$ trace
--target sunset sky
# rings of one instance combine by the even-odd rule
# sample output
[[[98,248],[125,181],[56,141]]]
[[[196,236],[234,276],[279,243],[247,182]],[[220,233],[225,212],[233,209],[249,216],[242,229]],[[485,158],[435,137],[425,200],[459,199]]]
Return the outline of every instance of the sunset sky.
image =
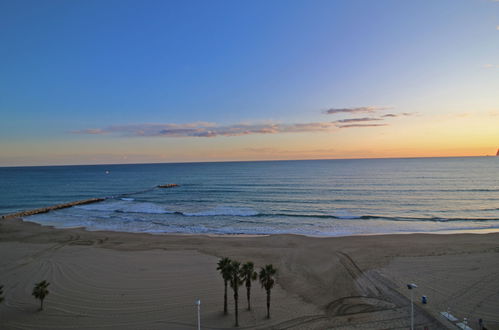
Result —
[[[374,1],[369,0],[321,1],[203,1],[47,0],[41,1],[1,0],[0,8],[0,166],[287,159],[453,156],[493,155],[499,146],[499,1],[488,0]]]

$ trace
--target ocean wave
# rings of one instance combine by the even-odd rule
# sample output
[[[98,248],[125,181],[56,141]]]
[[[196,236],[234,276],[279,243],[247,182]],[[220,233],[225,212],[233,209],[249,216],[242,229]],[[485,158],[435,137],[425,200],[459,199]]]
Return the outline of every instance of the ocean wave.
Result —
[[[273,214],[260,214],[257,216],[264,217],[285,217],[308,218],[328,219],[347,220],[376,220],[399,221],[416,221],[439,222],[446,222],[469,221],[499,221],[499,218],[452,218],[430,217],[409,217],[399,216],[401,217],[374,215],[364,215],[360,216],[348,215],[340,215],[310,214],[304,214],[282,213],[275,213]]]
[[[246,208],[226,206],[218,206],[211,209],[203,211],[190,213],[188,212],[179,213],[185,216],[243,216],[247,217],[248,216],[256,216],[260,213],[250,208]]]
[[[199,216],[228,216],[251,217],[265,217],[300,218],[332,219],[341,220],[375,220],[398,221],[412,221],[435,222],[450,222],[473,221],[481,222],[490,221],[499,221],[499,218],[453,218],[431,217],[415,217],[371,215],[363,215],[359,216],[346,213],[337,213],[333,215],[323,214],[306,214],[284,213],[259,213],[251,209],[244,209],[228,207],[218,207],[211,210],[193,213],[181,212],[172,212],[175,214],[188,217]],[[246,220],[243,222],[252,222],[247,220]]]
[[[75,208],[91,211],[104,211],[108,212],[129,213],[135,213],[158,214],[171,214],[175,212],[167,210],[165,208],[157,204],[145,202],[131,202],[127,200],[122,201],[113,202],[105,203],[99,203],[77,206]]]
[[[360,219],[360,217],[356,215],[351,214],[351,213],[345,210],[338,210],[334,215],[335,218],[339,219],[343,219],[347,220],[352,219]]]
[[[499,189],[495,188],[474,188],[470,189],[438,189],[432,191],[447,192],[499,192]]]
[[[173,210],[169,210],[160,204],[148,202],[137,202],[131,198],[122,198],[119,200],[115,200],[111,202],[105,202],[75,206],[75,208],[90,211],[94,211],[126,213],[163,214],[169,214],[190,217],[205,217],[216,216],[249,217],[292,218],[303,218],[332,219],[349,221],[358,220],[406,221],[433,222],[467,222],[472,221],[476,222],[499,221],[499,218],[440,217],[431,216],[427,217],[394,216],[364,214],[360,215],[353,214],[346,210],[337,210],[331,214],[317,213],[304,213],[282,212],[271,213],[259,212],[257,210],[247,207],[241,207],[224,205],[220,205],[206,210],[195,212],[182,212]],[[498,209],[490,209],[491,212]]]
[[[130,214],[110,213],[112,217],[102,218],[102,213],[88,215],[69,218],[63,213],[58,215],[57,210],[53,215],[41,214],[30,216],[31,221],[63,228],[72,227],[84,227],[90,230],[107,230],[123,232],[172,233],[217,234],[228,235],[249,234],[253,235],[280,234],[292,234],[312,236],[341,236],[357,234],[379,234],[417,232],[428,232],[474,230],[486,230],[499,228],[499,219],[486,219],[497,221],[491,222],[476,223],[468,221],[448,223],[449,219],[433,218],[427,218],[427,221],[438,221],[442,223],[425,226],[420,223],[403,222],[399,219],[392,223],[365,222],[360,225],[359,220],[315,221],[302,221],[283,218],[263,219],[256,217],[241,218],[231,217],[212,219],[188,219],[172,218],[168,216],[157,216],[153,217],[137,214]],[[372,219],[390,220],[390,217],[383,217],[363,216],[365,220]],[[415,218],[419,221],[423,218]]]

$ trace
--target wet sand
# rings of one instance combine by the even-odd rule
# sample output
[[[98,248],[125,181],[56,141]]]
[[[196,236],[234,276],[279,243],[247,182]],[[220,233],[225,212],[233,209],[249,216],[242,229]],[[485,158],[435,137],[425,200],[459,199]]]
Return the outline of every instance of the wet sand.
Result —
[[[252,311],[246,311],[245,287],[240,288],[240,329],[322,329],[327,328],[350,329],[401,329],[410,327],[410,295],[404,284],[414,282],[419,286],[414,292],[417,298],[415,323],[419,329],[456,328],[438,314],[450,307],[451,313],[460,319],[468,317],[472,328],[477,328],[477,318],[482,318],[489,329],[499,329],[499,233],[437,235],[423,234],[318,238],[290,235],[277,235],[257,237],[214,237],[199,235],[155,235],[109,232],[92,232],[81,229],[56,229],[16,219],[0,220],[0,284],[4,285],[5,300],[0,306],[0,329],[192,329],[196,328],[196,299],[201,299],[201,320],[203,329],[225,329],[234,327],[233,292],[229,290],[229,316],[223,316],[223,282],[216,270],[218,257],[225,256],[245,262],[252,259],[258,268],[270,262],[279,269],[277,284],[272,293],[271,320],[265,319],[265,291],[254,281],[252,292]],[[39,303],[30,295],[34,283],[45,279],[51,283],[44,311],[38,311]],[[428,296],[429,304],[421,305],[420,295]]]

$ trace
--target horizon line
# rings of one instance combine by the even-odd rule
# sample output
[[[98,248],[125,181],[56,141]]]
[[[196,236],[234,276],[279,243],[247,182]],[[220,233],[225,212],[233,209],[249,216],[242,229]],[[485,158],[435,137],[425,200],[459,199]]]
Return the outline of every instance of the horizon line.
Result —
[[[281,162],[304,161],[316,161],[339,160],[370,160],[393,159],[417,159],[440,158],[461,158],[484,157],[499,157],[495,155],[472,155],[464,156],[422,156],[390,157],[370,157],[348,158],[321,158],[299,159],[275,159],[253,160],[219,160],[195,161],[161,162],[127,163],[114,163],[92,164],[60,164],[38,165],[10,165],[6,166],[0,165],[0,168],[38,167],[49,167],[82,166],[104,166],[127,165],[146,165],[169,164],[192,164],[215,163],[238,163],[261,162]]]

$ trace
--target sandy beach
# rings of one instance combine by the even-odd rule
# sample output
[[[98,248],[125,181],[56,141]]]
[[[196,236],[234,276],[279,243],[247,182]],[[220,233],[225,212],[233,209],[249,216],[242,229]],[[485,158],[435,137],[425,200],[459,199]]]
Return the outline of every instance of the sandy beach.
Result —
[[[482,318],[488,329],[499,329],[499,234],[465,234],[437,235],[423,234],[321,238],[287,235],[251,237],[131,234],[114,232],[93,232],[82,229],[56,229],[16,219],[5,219],[0,221],[0,284],[4,285],[4,301],[0,306],[0,324],[2,329],[192,329],[196,328],[196,299],[201,299],[201,320],[203,329],[226,329],[234,327],[233,293],[229,290],[229,316],[223,316],[223,282],[216,269],[217,258],[225,256],[245,262],[251,260],[259,267],[270,262],[279,269],[277,284],[272,292],[271,319],[265,319],[265,291],[254,281],[252,292],[252,311],[246,311],[245,289],[240,290],[240,329],[399,329],[410,328],[410,293],[404,284],[414,282],[419,286],[414,292],[415,302],[415,321],[417,329],[452,329],[456,326],[439,315],[449,307],[452,314],[461,320],[467,316],[471,328],[478,329],[478,319]],[[45,279],[51,283],[44,311],[38,311],[39,303],[30,295],[34,283]],[[422,305],[419,298],[426,294],[430,303]]]

